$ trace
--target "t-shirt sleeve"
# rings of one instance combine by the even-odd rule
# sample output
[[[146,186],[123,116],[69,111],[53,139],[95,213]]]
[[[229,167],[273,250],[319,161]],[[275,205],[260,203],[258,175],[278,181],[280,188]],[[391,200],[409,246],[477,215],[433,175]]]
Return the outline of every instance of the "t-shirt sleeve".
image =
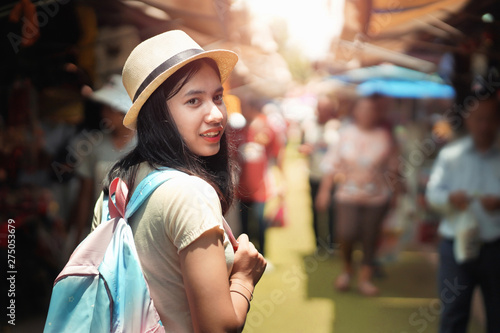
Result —
[[[94,210],[93,218],[92,222],[91,231],[92,231],[101,223],[102,217],[102,210],[104,194],[102,191],[95,205]]]
[[[431,171],[429,180],[426,186],[426,191],[425,195],[428,203],[434,210],[444,215],[452,213],[453,211],[449,201],[449,197],[452,187],[449,185],[453,184],[453,179],[451,178],[453,174],[453,168],[448,156],[449,148],[447,147],[440,151],[435,161]]]
[[[161,185],[153,195],[162,196],[162,200],[165,228],[167,235],[180,252],[207,231],[215,228],[220,231],[221,235],[225,235],[222,222],[222,212],[220,202],[217,194],[214,188],[205,181],[197,177],[187,175],[174,178]]]

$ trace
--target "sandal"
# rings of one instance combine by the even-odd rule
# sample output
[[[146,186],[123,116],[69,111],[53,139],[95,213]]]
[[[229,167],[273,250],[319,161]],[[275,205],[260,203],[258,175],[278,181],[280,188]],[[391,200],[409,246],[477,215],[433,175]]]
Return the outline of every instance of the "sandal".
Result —
[[[361,294],[365,296],[370,297],[377,296],[379,293],[379,289],[369,281],[363,281],[365,282],[360,282],[358,285],[358,289]]]
[[[350,274],[346,273],[343,273],[337,277],[335,281],[335,288],[339,291],[348,291],[350,288],[350,281],[351,279]]]

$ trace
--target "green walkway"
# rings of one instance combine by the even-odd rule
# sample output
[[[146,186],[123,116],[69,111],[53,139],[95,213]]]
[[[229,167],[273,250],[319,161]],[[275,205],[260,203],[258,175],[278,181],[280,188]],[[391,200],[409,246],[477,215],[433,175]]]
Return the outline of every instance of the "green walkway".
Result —
[[[435,254],[431,252],[401,252],[396,262],[388,264],[384,267],[386,277],[375,282],[381,288],[381,296],[373,298],[366,298],[359,295],[355,290],[345,293],[336,292],[333,287],[333,282],[341,267],[339,257],[315,254],[314,242],[310,219],[306,162],[290,150],[284,168],[288,184],[286,199],[289,221],[288,227],[268,229],[267,238],[267,257],[275,268],[264,275],[257,288],[244,332],[248,333],[257,332],[261,333],[274,332],[300,333],[304,332],[325,333],[390,333],[437,332],[440,304],[436,298],[435,273]],[[474,320],[470,327],[469,333],[483,332]]]

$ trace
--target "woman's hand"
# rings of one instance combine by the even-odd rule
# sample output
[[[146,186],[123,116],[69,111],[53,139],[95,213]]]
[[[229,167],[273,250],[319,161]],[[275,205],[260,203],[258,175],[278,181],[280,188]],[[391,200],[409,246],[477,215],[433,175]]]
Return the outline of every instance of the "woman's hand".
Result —
[[[317,211],[326,211],[330,204],[332,195],[331,191],[333,187],[334,183],[334,174],[325,174],[321,180],[317,195],[314,199],[314,206]]]
[[[244,283],[248,283],[254,286],[256,285],[264,273],[267,263],[263,256],[257,251],[254,245],[250,242],[248,236],[245,234],[241,234],[238,238],[239,245],[235,255],[233,267],[230,279],[233,280],[238,280]]]
[[[315,198],[314,205],[317,211],[326,211],[329,205],[331,199],[331,195],[329,191],[328,191],[322,190],[324,191],[318,191],[318,192]]]

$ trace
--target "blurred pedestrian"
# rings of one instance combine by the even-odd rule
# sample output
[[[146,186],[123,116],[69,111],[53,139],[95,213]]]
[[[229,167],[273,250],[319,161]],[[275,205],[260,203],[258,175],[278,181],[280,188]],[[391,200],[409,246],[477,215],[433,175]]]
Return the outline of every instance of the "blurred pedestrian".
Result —
[[[280,148],[275,132],[270,127],[266,115],[261,111],[264,105],[263,101],[252,95],[242,96],[242,113],[246,120],[246,126],[237,134],[236,143],[238,151],[237,158],[241,169],[236,194],[240,204],[240,216],[243,233],[250,233],[250,221],[257,221],[259,250],[261,254],[265,255],[265,235],[268,224],[264,216],[264,209],[268,194],[268,184],[266,184],[266,179],[270,160],[277,158]]]
[[[90,91],[87,97],[91,100],[99,104],[101,115],[101,128],[92,130],[83,130],[74,141],[73,146],[77,156],[76,175],[80,181],[80,187],[71,221],[76,228],[75,246],[90,229],[93,206],[103,188],[103,180],[113,164],[135,147],[136,141],[134,132],[123,125],[124,116],[132,104],[123,85],[121,75],[116,74],[111,76],[108,82],[100,89],[94,92]]]
[[[316,200],[316,208],[323,211],[328,205],[332,187],[336,184],[335,195],[336,227],[337,237],[342,251],[343,267],[342,272],[335,281],[335,285],[338,290],[344,291],[349,289],[354,270],[352,259],[353,250],[356,243],[361,242],[363,253],[363,258],[360,271],[358,275],[358,289],[363,295],[370,296],[378,294],[378,288],[371,282],[374,270],[375,256],[381,233],[382,223],[390,205],[395,203],[395,194],[384,178],[389,174],[394,175],[397,169],[397,151],[394,139],[391,134],[384,125],[384,110],[380,106],[382,97],[376,95],[361,98],[354,107],[354,124],[348,126],[340,132],[339,144],[331,152],[327,153],[325,164],[331,166],[330,171],[323,177]]]
[[[266,203],[264,209],[264,217],[269,227],[284,227],[287,223],[287,217],[285,201],[286,187],[286,181],[284,176],[283,167],[287,137],[288,124],[282,112],[281,106],[276,102],[269,102],[262,107],[262,111],[266,116],[268,125],[274,133],[274,142],[270,158],[268,162],[268,167],[266,175]]]
[[[160,34],[141,43],[131,53],[124,66],[123,80],[133,104],[123,120],[124,126],[137,131],[137,146],[114,165],[107,177],[106,192],[112,179],[120,176],[132,191],[149,173],[161,167],[174,168],[182,173],[159,186],[135,214],[128,219],[133,231],[138,254],[155,306],[166,329],[171,332],[207,332],[240,331],[244,325],[255,285],[263,274],[266,262],[244,234],[238,238],[239,244],[235,252],[223,227],[224,223],[223,214],[228,210],[233,194],[232,164],[229,155],[226,135],[227,113],[223,100],[223,83],[229,76],[238,59],[236,54],[227,50],[205,51],[184,32],[175,30]],[[101,222],[102,194],[95,208],[93,228]]]
[[[309,164],[309,179],[313,228],[317,250],[325,250],[332,253],[334,246],[334,224],[333,201],[332,196],[326,207],[326,220],[328,228],[328,235],[325,241],[321,236],[320,221],[325,222],[320,218],[324,216],[316,208],[314,202],[317,195],[323,174],[321,167],[324,158],[329,148],[338,143],[339,130],[340,122],[335,117],[338,106],[332,98],[326,95],[321,95],[318,99],[316,110],[314,118],[304,120],[302,124],[302,143],[299,147],[299,152],[307,156]]]
[[[442,239],[439,245],[439,270],[438,277],[439,295],[442,305],[439,333],[455,333],[466,332],[470,312],[473,289],[478,285],[481,289],[485,304],[488,333],[500,332],[500,153],[500,148],[495,145],[500,124],[500,115],[499,102],[494,94],[487,99],[477,100],[478,106],[472,110],[466,119],[467,136],[445,146],[440,152],[433,167],[426,191],[426,197],[431,207],[442,214],[443,218],[439,226],[439,233]],[[481,246],[478,257],[459,264],[455,258],[454,249],[457,233],[457,218],[467,209],[478,223]],[[489,92],[485,92],[480,95],[484,96]]]

